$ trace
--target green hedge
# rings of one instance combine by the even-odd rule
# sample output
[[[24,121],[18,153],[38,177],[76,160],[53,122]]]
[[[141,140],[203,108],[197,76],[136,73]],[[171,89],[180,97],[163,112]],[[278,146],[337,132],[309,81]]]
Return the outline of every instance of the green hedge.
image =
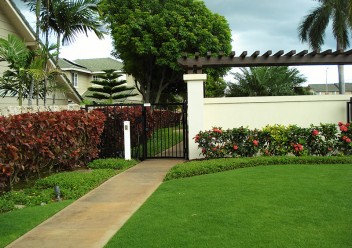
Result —
[[[134,159],[128,160],[126,160],[118,158],[107,158],[105,159],[98,159],[94,160],[88,164],[88,168],[93,169],[107,169],[124,170],[129,168],[137,164],[139,162],[136,160],[132,160]]]
[[[197,143],[202,155],[208,158],[237,157],[251,157],[260,155],[265,156],[279,156],[288,155],[303,156],[307,155],[322,156],[347,155],[352,155],[352,128],[349,123],[344,123],[340,122],[337,124],[328,124],[312,125],[308,128],[304,128],[294,125],[287,126],[279,125],[269,125],[260,130],[256,129],[251,130],[245,127],[242,127],[224,130],[219,126],[207,131],[201,131],[194,137],[195,143]]]
[[[295,164],[310,164],[314,165],[325,164],[352,164],[352,156],[332,156],[328,157],[312,156],[304,156],[300,157],[288,156],[278,156],[274,157],[266,157],[244,158],[224,158],[204,160],[196,160],[179,164],[172,168],[167,174],[163,180],[166,181],[174,179],[190,177],[194,176],[214,173],[242,168],[258,166],[276,165]]]

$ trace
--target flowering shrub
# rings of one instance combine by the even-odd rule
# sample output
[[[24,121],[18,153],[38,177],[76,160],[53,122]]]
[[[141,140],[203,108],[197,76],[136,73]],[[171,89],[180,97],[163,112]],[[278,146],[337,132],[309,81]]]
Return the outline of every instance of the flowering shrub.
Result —
[[[352,153],[352,145],[351,141],[352,137],[352,129],[350,125],[350,123],[345,123],[339,122],[338,124],[340,132],[339,139],[339,148],[344,155],[351,155]]]
[[[260,130],[255,129],[253,130],[243,127],[236,128],[225,130],[219,127],[215,127],[211,130],[199,132],[194,138],[203,155],[207,158],[234,157],[250,157],[259,155],[268,156],[281,156],[291,154],[297,156],[312,155],[317,156],[348,155],[352,154],[352,129],[349,123],[344,123],[340,122],[338,126],[334,124],[322,124],[308,128],[302,128],[295,125],[286,126],[280,125],[269,125]]]

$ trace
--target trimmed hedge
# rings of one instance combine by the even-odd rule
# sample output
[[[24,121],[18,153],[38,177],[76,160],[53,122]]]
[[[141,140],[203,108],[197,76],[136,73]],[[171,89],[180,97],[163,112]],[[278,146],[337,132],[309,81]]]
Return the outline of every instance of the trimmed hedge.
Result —
[[[201,175],[214,173],[231,170],[242,168],[260,166],[275,165],[298,164],[310,164],[314,165],[325,164],[352,164],[352,156],[332,156],[328,157],[308,156],[297,157],[291,156],[278,156],[274,157],[266,157],[244,158],[224,158],[204,160],[196,160],[179,164],[172,168],[167,174],[164,179],[164,181],[175,179],[190,177]]]
[[[138,161],[131,159],[133,160],[126,160],[118,158],[108,158],[104,159],[98,159],[94,160],[88,164],[88,168],[93,169],[106,169],[123,170],[127,169],[137,164],[139,162]]]
[[[29,178],[42,172],[68,170],[84,165],[90,161],[98,155],[98,145],[100,141],[100,136],[104,127],[105,116],[98,111],[87,112],[83,110],[79,111],[43,112],[29,114],[29,113],[7,117],[0,117],[0,192],[5,188],[6,184],[12,184],[20,180]]]

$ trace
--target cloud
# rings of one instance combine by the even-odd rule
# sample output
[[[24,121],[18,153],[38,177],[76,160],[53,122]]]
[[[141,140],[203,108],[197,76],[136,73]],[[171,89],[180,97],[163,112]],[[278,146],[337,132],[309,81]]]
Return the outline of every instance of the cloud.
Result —
[[[279,50],[283,50],[287,52],[291,50],[301,51],[306,49],[311,50],[308,45],[299,41],[297,28],[299,24],[308,13],[318,5],[318,1],[308,0],[246,0],[204,0],[205,5],[213,12],[224,16],[227,20],[232,31],[232,45],[233,49],[238,54],[245,50],[250,54],[257,50],[263,53],[268,50],[272,50],[274,53]],[[67,46],[63,46],[61,50],[61,57],[69,59],[107,57],[111,57],[112,45],[112,40],[110,36],[105,36],[105,39],[100,40],[93,34],[89,34],[89,36],[79,35],[74,43]],[[326,83],[326,74],[330,83],[337,83],[337,66],[302,66],[297,67],[307,78],[307,83]],[[336,50],[336,43],[332,35],[331,26],[328,26],[325,38],[325,43],[321,50],[329,49]],[[346,66],[345,73],[345,78],[346,82],[352,82],[352,66]],[[14,0],[20,4],[20,9],[26,9],[20,0]],[[25,16],[29,16],[27,12]]]

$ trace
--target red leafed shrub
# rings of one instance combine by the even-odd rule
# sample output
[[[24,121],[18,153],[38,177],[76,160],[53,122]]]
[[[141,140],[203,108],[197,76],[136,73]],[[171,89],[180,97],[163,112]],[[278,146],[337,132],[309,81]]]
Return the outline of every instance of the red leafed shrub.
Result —
[[[164,128],[176,126],[180,124],[182,113],[172,111],[168,110],[154,110],[153,113],[154,120],[154,124],[159,128]]]
[[[124,150],[124,130],[123,121],[130,121],[131,141],[131,146],[135,147],[140,145],[142,141],[143,131],[143,116],[142,106],[108,106],[106,107],[100,107],[95,110],[104,114],[106,118],[104,125],[105,129],[101,136],[100,155],[99,157],[121,157]],[[151,111],[147,109],[146,114],[148,121],[146,124],[147,137],[150,137],[152,133],[152,128],[153,118],[151,114]]]
[[[38,174],[45,170],[54,170],[71,169],[87,163],[94,158],[97,157],[98,151],[97,147],[100,141],[100,135],[104,127],[105,116],[101,113],[97,111],[90,112],[80,111],[44,112],[29,114],[29,113],[12,116],[5,118],[0,118],[0,190],[4,187],[4,183],[10,178],[11,183],[24,179],[34,174]]]

